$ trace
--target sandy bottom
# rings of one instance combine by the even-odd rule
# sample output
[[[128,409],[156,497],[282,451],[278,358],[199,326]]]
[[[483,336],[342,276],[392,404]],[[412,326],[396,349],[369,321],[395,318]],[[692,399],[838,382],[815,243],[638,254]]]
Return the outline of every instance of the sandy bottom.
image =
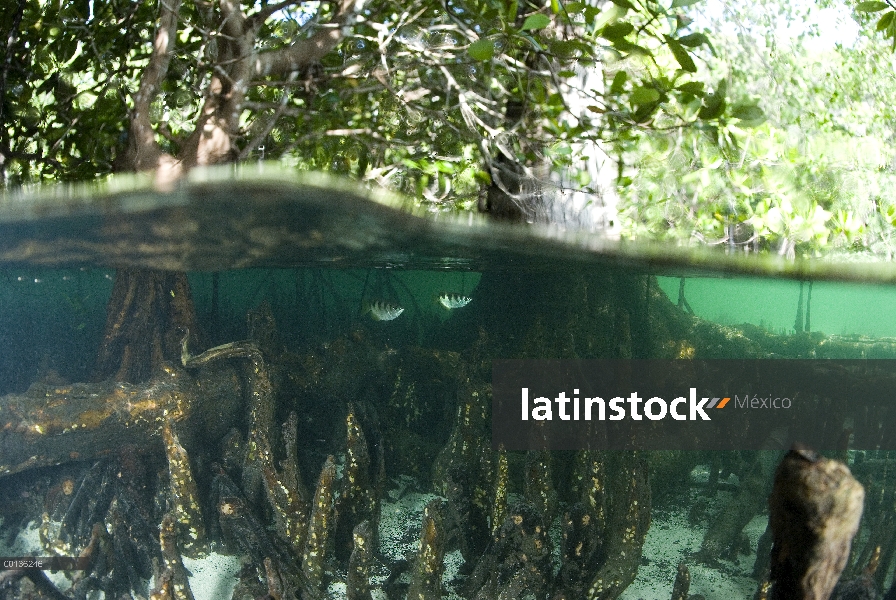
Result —
[[[694,489],[688,502],[681,501],[680,506],[655,508],[636,580],[623,593],[619,600],[669,600],[678,563],[685,560],[691,572],[690,595],[700,594],[707,600],[745,600],[753,597],[757,584],[749,575],[752,570],[758,539],[765,529],[768,516],[760,515],[753,519],[745,530],[752,549],[751,555],[740,555],[737,562],[723,561],[718,569],[699,564],[690,556],[698,551],[706,529],[706,523],[695,526],[688,522],[687,513],[699,493]],[[424,507],[437,496],[415,492],[413,482],[405,481],[399,490],[392,489],[383,503],[380,527],[381,549],[384,558],[390,561],[405,559],[411,561],[416,554]],[[190,574],[190,585],[196,600],[213,600],[231,597],[241,565],[239,557],[212,553],[200,559],[183,559]],[[0,545],[0,556],[40,556],[45,554],[41,549],[37,524],[33,523],[20,532],[11,546]],[[463,561],[458,550],[446,555],[444,580],[448,600],[460,600],[453,587]],[[341,600],[346,597],[344,573],[337,573],[328,591],[328,598]],[[372,569],[372,584],[379,587],[389,574],[381,564]],[[71,585],[64,573],[47,573],[63,591]],[[724,507],[731,499],[730,494],[721,491],[714,505]],[[554,527],[555,556],[559,559],[559,527]],[[373,600],[385,600],[385,594],[379,589],[373,589]],[[703,474],[695,471],[691,478],[696,484]],[[402,580],[409,581],[409,568]]]
[[[754,518],[743,531],[748,535],[753,552],[749,555],[740,555],[737,562],[721,561],[721,568],[715,568],[702,565],[689,557],[699,550],[706,530],[706,526],[696,527],[689,524],[687,518],[687,507],[683,509],[655,514],[643,548],[642,562],[636,579],[620,596],[620,600],[669,600],[679,562],[685,561],[691,574],[690,595],[700,594],[707,600],[729,600],[752,599],[758,584],[750,577],[755,559],[755,550],[759,538],[765,530],[768,516],[761,515]]]
[[[217,600],[231,598],[241,566],[240,557],[223,555],[213,552],[200,559],[183,558],[184,565],[191,574],[189,578],[190,586],[195,600]],[[48,555],[41,547],[38,522],[32,522],[20,532],[9,546],[0,540],[0,556],[13,557],[35,557]],[[47,572],[48,577],[64,592],[71,586],[71,582],[64,572]],[[105,596],[101,592],[94,595],[95,600],[101,599]]]

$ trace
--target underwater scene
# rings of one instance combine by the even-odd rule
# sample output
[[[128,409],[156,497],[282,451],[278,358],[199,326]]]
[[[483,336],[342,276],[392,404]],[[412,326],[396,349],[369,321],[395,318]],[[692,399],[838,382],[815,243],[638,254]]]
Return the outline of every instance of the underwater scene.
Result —
[[[896,285],[887,266],[753,262],[719,252],[692,256],[661,248],[632,248],[545,230],[519,230],[421,215],[328,181],[278,182],[224,176],[187,182],[169,195],[138,187],[123,191],[64,191],[5,199],[0,219],[0,598],[371,599],[724,600],[766,598],[896,599],[896,452],[843,447],[820,454],[782,440],[759,451],[507,451],[491,443],[492,360],[505,359],[896,359]],[[51,568],[34,569],[25,560],[53,560]]]

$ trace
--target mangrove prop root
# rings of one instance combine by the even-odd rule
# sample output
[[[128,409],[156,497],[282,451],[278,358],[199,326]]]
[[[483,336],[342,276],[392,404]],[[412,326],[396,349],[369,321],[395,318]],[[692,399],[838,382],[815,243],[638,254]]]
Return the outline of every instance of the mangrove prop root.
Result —
[[[647,473],[648,469],[642,453],[635,452],[622,455],[617,466],[618,491],[612,506],[608,507],[607,530],[613,534],[606,546],[607,560],[598,569],[586,594],[587,600],[614,600],[633,582],[636,576],[643,546],[650,523],[651,499]]]
[[[698,555],[701,560],[709,564],[715,564],[719,559],[735,559],[744,527],[762,510],[762,499],[768,496],[768,482],[771,478],[778,453],[774,451],[760,451],[755,454],[755,462],[746,476],[734,501],[729,509],[719,512],[709,525]]]
[[[690,575],[688,567],[684,562],[680,562],[677,569],[677,572],[672,591],[671,600],[687,600],[690,584]]]
[[[490,541],[492,527],[488,524],[494,498],[494,476],[493,453],[488,435],[489,401],[490,393],[485,386],[473,384],[467,377],[459,383],[458,395],[459,401],[453,429],[448,441],[436,458],[433,468],[433,478],[436,491],[449,499],[446,509],[446,527],[459,545],[465,561],[476,561]]]
[[[251,341],[232,342],[209,349],[197,356],[193,356],[188,352],[189,330],[182,339],[181,352],[181,360],[184,367],[193,368],[205,365],[212,361],[230,358],[243,358],[248,360],[249,364],[250,411],[249,416],[249,438],[246,445],[246,454],[243,469],[242,488],[248,499],[253,503],[260,499],[260,494],[265,483],[264,474],[265,468],[274,469],[273,456],[269,436],[274,424],[274,401],[272,384],[261,352],[255,343]],[[268,497],[273,498],[277,493],[268,489]]]
[[[852,551],[850,565],[845,569],[843,577],[859,575],[863,567],[871,562],[877,548],[880,547],[879,566],[873,579],[883,589],[896,561],[896,483],[896,460],[879,457],[871,457],[867,455],[856,455],[858,460],[853,463],[851,470],[854,476],[866,486],[866,503],[864,507],[863,523]],[[858,539],[863,541],[859,548]]]
[[[557,493],[553,486],[550,452],[543,450],[534,450],[527,453],[526,462],[525,493],[526,501],[533,505],[542,515],[543,521],[548,524],[552,522],[557,511],[558,501]]]
[[[30,580],[38,592],[40,598],[47,598],[51,600],[69,600],[67,596],[61,592],[52,582],[44,571],[40,570],[24,569],[9,569],[0,572],[0,590],[8,590],[21,579],[26,578]]]
[[[182,562],[177,541],[177,518],[169,512],[162,520],[160,531],[160,544],[164,563],[165,571],[171,574],[170,592],[173,600],[193,600],[193,595],[188,580],[186,570]]]
[[[445,480],[447,503],[444,516],[445,526],[451,544],[458,546],[465,561],[472,563],[479,558],[491,539],[491,531],[488,519],[492,509],[491,504],[493,497],[490,480],[487,475],[491,470],[491,451],[483,447],[479,465],[475,463],[465,470],[455,465],[447,475]]]
[[[260,521],[243,496],[241,491],[225,472],[221,471],[213,479],[212,486],[217,518],[223,540],[231,551],[240,551],[249,556],[255,565],[262,565],[265,558],[274,557],[282,563],[288,562],[288,557],[279,552],[267,533],[267,527]]]
[[[379,500],[375,492],[374,480],[379,474],[372,472],[371,458],[367,440],[356,415],[354,406],[349,404],[346,419],[346,449],[345,466],[342,474],[341,489],[336,505],[337,522],[334,536],[338,559],[343,560],[348,557],[352,550],[355,526],[364,521],[371,521],[371,533],[375,536],[370,542],[377,544],[376,533],[379,521]]]
[[[509,470],[506,450],[501,446],[498,453],[495,471],[494,497],[492,505],[491,518],[491,534],[494,537],[502,526],[507,514],[508,488]]]
[[[578,499],[563,516],[562,529],[561,569],[558,574],[556,600],[585,598],[594,573],[603,565],[607,558],[603,550],[606,540],[607,522],[605,465],[602,455],[597,452],[584,450],[577,453],[574,464],[573,483],[573,498]]]
[[[428,503],[424,510],[423,522],[420,537],[420,544],[412,574],[410,587],[407,596],[408,600],[442,600],[442,576],[444,569],[445,539],[443,528],[443,500],[435,499]]]
[[[371,565],[375,547],[373,529],[367,520],[355,526],[353,533],[353,549],[349,561],[346,585],[347,600],[372,600],[369,582]]]
[[[195,555],[205,541],[205,534],[199,499],[197,485],[190,465],[188,455],[169,421],[163,427],[163,437],[169,469],[170,491],[170,496],[178,529],[181,548],[188,555]]]
[[[603,540],[606,529],[607,512],[606,505],[606,476],[603,458],[597,451],[582,450],[577,453],[575,460],[575,472],[573,484],[574,492],[587,509],[591,519],[595,537],[598,541]]]
[[[297,416],[291,416],[284,427],[287,461],[282,473],[276,468],[270,436],[274,425],[275,400],[272,383],[261,352],[254,341],[233,342],[212,348],[194,357],[188,350],[189,331],[182,340],[181,357],[183,365],[188,368],[200,367],[212,361],[233,358],[245,358],[249,363],[249,389],[250,393],[249,432],[242,471],[242,490],[252,504],[258,500],[262,487],[273,512],[277,533],[296,554],[306,551],[305,524],[309,515],[308,504],[301,486],[296,457],[296,442]],[[314,514],[319,510],[314,506],[312,516],[312,526],[308,530],[313,532]]]
[[[571,506],[562,518],[561,565],[556,584],[558,591],[553,600],[583,598],[597,564],[599,566],[604,558],[600,553],[603,540],[598,533],[599,527],[590,510],[580,502]]]
[[[161,452],[163,443],[161,434],[166,422],[179,423],[183,421],[217,423],[231,418],[231,407],[241,404],[240,385],[214,385],[216,397],[202,398],[195,380],[183,372],[166,366],[149,382],[138,385],[108,382],[92,384],[79,383],[62,386],[34,384],[23,394],[12,394],[0,398],[0,477],[32,468],[56,465],[79,460],[91,460],[117,452],[130,445],[136,446],[147,452]]]
[[[477,388],[468,380],[459,386],[459,403],[452,432],[447,443],[437,457],[433,467],[436,490],[442,494],[446,494],[446,480],[449,473],[458,469],[468,470],[470,465],[479,462],[482,449],[491,447],[488,438],[489,399],[490,395],[486,390]]]
[[[282,473],[273,468],[273,461],[266,455],[263,472],[269,503],[273,510],[276,532],[290,547],[295,555],[301,555],[305,545],[306,522],[310,510],[308,501],[301,485],[295,448],[297,421],[297,415],[293,412],[283,427],[287,458],[281,463]]]
[[[770,524],[774,537],[771,566],[771,578],[773,585],[770,596],[771,600],[825,600],[829,597],[849,557],[851,541],[857,531],[863,508],[864,490],[842,463],[821,457],[805,447],[794,446],[781,462],[776,472],[772,494],[769,500]]]
[[[171,571],[166,569],[157,578],[156,586],[151,591],[149,596],[150,600],[171,600],[173,596],[172,585],[172,581],[173,575]]]
[[[267,582],[268,590],[267,598],[271,600],[283,600],[285,586],[280,572],[271,558],[267,556],[264,560],[265,577]]]
[[[484,554],[471,575],[469,583],[472,592],[469,597],[478,600],[507,600],[526,597],[545,598],[550,590],[552,545],[548,531],[538,511],[528,503],[522,503],[511,508],[504,523],[488,551]]]
[[[312,512],[308,526],[307,541],[302,560],[302,569],[309,588],[322,595],[325,590],[324,574],[325,568],[325,555],[333,518],[334,484],[336,477],[336,468],[333,456],[328,456],[320,475],[314,497]]]
[[[107,319],[94,371],[94,380],[107,379],[136,383],[146,380],[168,361],[176,360],[180,332],[184,330],[198,331],[194,306],[186,273],[133,269],[118,269],[107,309]]]

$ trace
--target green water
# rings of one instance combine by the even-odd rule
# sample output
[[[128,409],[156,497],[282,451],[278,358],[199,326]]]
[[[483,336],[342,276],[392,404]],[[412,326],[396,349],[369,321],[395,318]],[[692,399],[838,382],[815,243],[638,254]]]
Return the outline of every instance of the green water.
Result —
[[[749,277],[711,278],[690,277],[686,279],[685,296],[696,316],[719,323],[733,325],[748,323],[763,327],[774,333],[793,333],[800,293],[800,285],[797,281]],[[896,337],[896,287],[883,285],[820,281],[813,283],[810,309],[812,331],[844,336],[855,335],[874,337]],[[673,303],[678,303],[679,278],[658,277],[658,283]],[[804,302],[808,300],[808,286],[803,286]]]

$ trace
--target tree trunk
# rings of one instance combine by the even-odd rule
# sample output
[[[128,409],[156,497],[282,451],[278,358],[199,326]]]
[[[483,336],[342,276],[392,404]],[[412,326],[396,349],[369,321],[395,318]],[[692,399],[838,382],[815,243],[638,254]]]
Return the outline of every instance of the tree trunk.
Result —
[[[109,378],[121,382],[139,383],[147,380],[159,371],[166,362],[175,363],[180,360],[182,338],[189,331],[193,348],[204,345],[197,339],[199,330],[189,284],[185,272],[164,272],[134,268],[118,270],[107,310],[107,318],[102,343],[98,353],[93,379],[97,381]]]

